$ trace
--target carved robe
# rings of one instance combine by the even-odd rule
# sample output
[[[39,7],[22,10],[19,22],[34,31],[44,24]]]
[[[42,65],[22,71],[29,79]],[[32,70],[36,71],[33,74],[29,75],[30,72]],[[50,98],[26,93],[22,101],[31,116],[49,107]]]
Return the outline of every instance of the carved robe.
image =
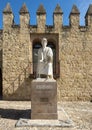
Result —
[[[53,76],[53,65],[52,67],[53,61],[53,53],[51,48],[49,47],[45,47],[44,49],[42,48],[41,47],[38,51],[38,61],[37,74],[51,75]]]

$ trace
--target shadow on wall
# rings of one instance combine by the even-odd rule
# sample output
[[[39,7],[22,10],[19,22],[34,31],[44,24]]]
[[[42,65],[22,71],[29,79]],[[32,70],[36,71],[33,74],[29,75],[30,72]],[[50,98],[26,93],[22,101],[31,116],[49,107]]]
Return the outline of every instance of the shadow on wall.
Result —
[[[29,75],[30,75],[28,70],[26,68],[14,81],[10,84],[8,88],[3,91],[3,99],[6,100],[23,100],[21,101],[26,100],[31,100],[31,83],[32,79],[30,79]]]
[[[31,109],[22,110],[12,109],[6,109],[0,108],[0,114],[1,118],[11,119],[16,120],[21,119],[19,118],[30,119],[31,118],[31,114],[29,113],[31,113]]]

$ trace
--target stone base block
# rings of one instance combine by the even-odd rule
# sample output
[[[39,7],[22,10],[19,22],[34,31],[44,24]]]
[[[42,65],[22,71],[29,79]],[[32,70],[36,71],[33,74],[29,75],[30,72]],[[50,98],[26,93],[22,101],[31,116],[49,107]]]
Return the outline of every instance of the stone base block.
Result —
[[[57,119],[57,113],[32,113],[31,116],[32,119]]]
[[[38,80],[33,80],[32,82],[31,97],[31,118],[34,119],[57,119],[57,85],[55,80],[48,80],[44,79],[40,79]]]

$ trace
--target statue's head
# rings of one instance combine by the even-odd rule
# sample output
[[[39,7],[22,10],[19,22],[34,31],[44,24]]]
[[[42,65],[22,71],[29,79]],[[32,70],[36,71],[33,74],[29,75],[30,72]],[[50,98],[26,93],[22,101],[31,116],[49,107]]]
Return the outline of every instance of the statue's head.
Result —
[[[47,45],[47,39],[46,38],[42,38],[42,43],[41,41],[42,47],[46,47]]]

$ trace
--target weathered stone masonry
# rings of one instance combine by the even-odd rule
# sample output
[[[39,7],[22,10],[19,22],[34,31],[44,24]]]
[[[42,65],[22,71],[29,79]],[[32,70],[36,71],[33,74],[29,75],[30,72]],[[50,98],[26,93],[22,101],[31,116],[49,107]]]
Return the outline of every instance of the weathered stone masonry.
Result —
[[[53,25],[51,26],[46,25],[46,12],[43,6],[41,4],[37,11],[37,25],[33,26],[29,24],[30,19],[30,15],[27,8],[25,4],[24,3],[22,7],[20,10],[20,25],[16,25],[14,22],[14,17],[11,8],[9,4],[7,4],[7,5],[3,12],[3,30],[0,30],[0,68],[2,68],[3,82],[3,99],[14,100],[12,99],[19,100],[30,100],[31,98],[31,82],[34,76],[32,77],[33,72],[33,68],[32,64],[33,60],[33,42],[38,40],[40,41],[43,36],[48,38],[48,40],[52,39],[52,41],[55,41],[57,48],[56,46],[57,51],[56,52],[59,59],[58,59],[60,63],[60,68],[57,67],[56,69],[60,69],[60,76],[55,80],[57,80],[58,88],[58,99],[59,101],[64,100],[70,101],[75,100],[81,100],[85,101],[88,100],[92,100],[92,5],[90,5],[88,10],[85,16],[85,26],[80,26],[79,23],[79,16],[80,14],[76,6],[74,5],[70,14],[69,19],[70,23],[69,26],[63,26],[62,20],[63,16],[63,13],[59,5],[57,5],[53,14]]]

